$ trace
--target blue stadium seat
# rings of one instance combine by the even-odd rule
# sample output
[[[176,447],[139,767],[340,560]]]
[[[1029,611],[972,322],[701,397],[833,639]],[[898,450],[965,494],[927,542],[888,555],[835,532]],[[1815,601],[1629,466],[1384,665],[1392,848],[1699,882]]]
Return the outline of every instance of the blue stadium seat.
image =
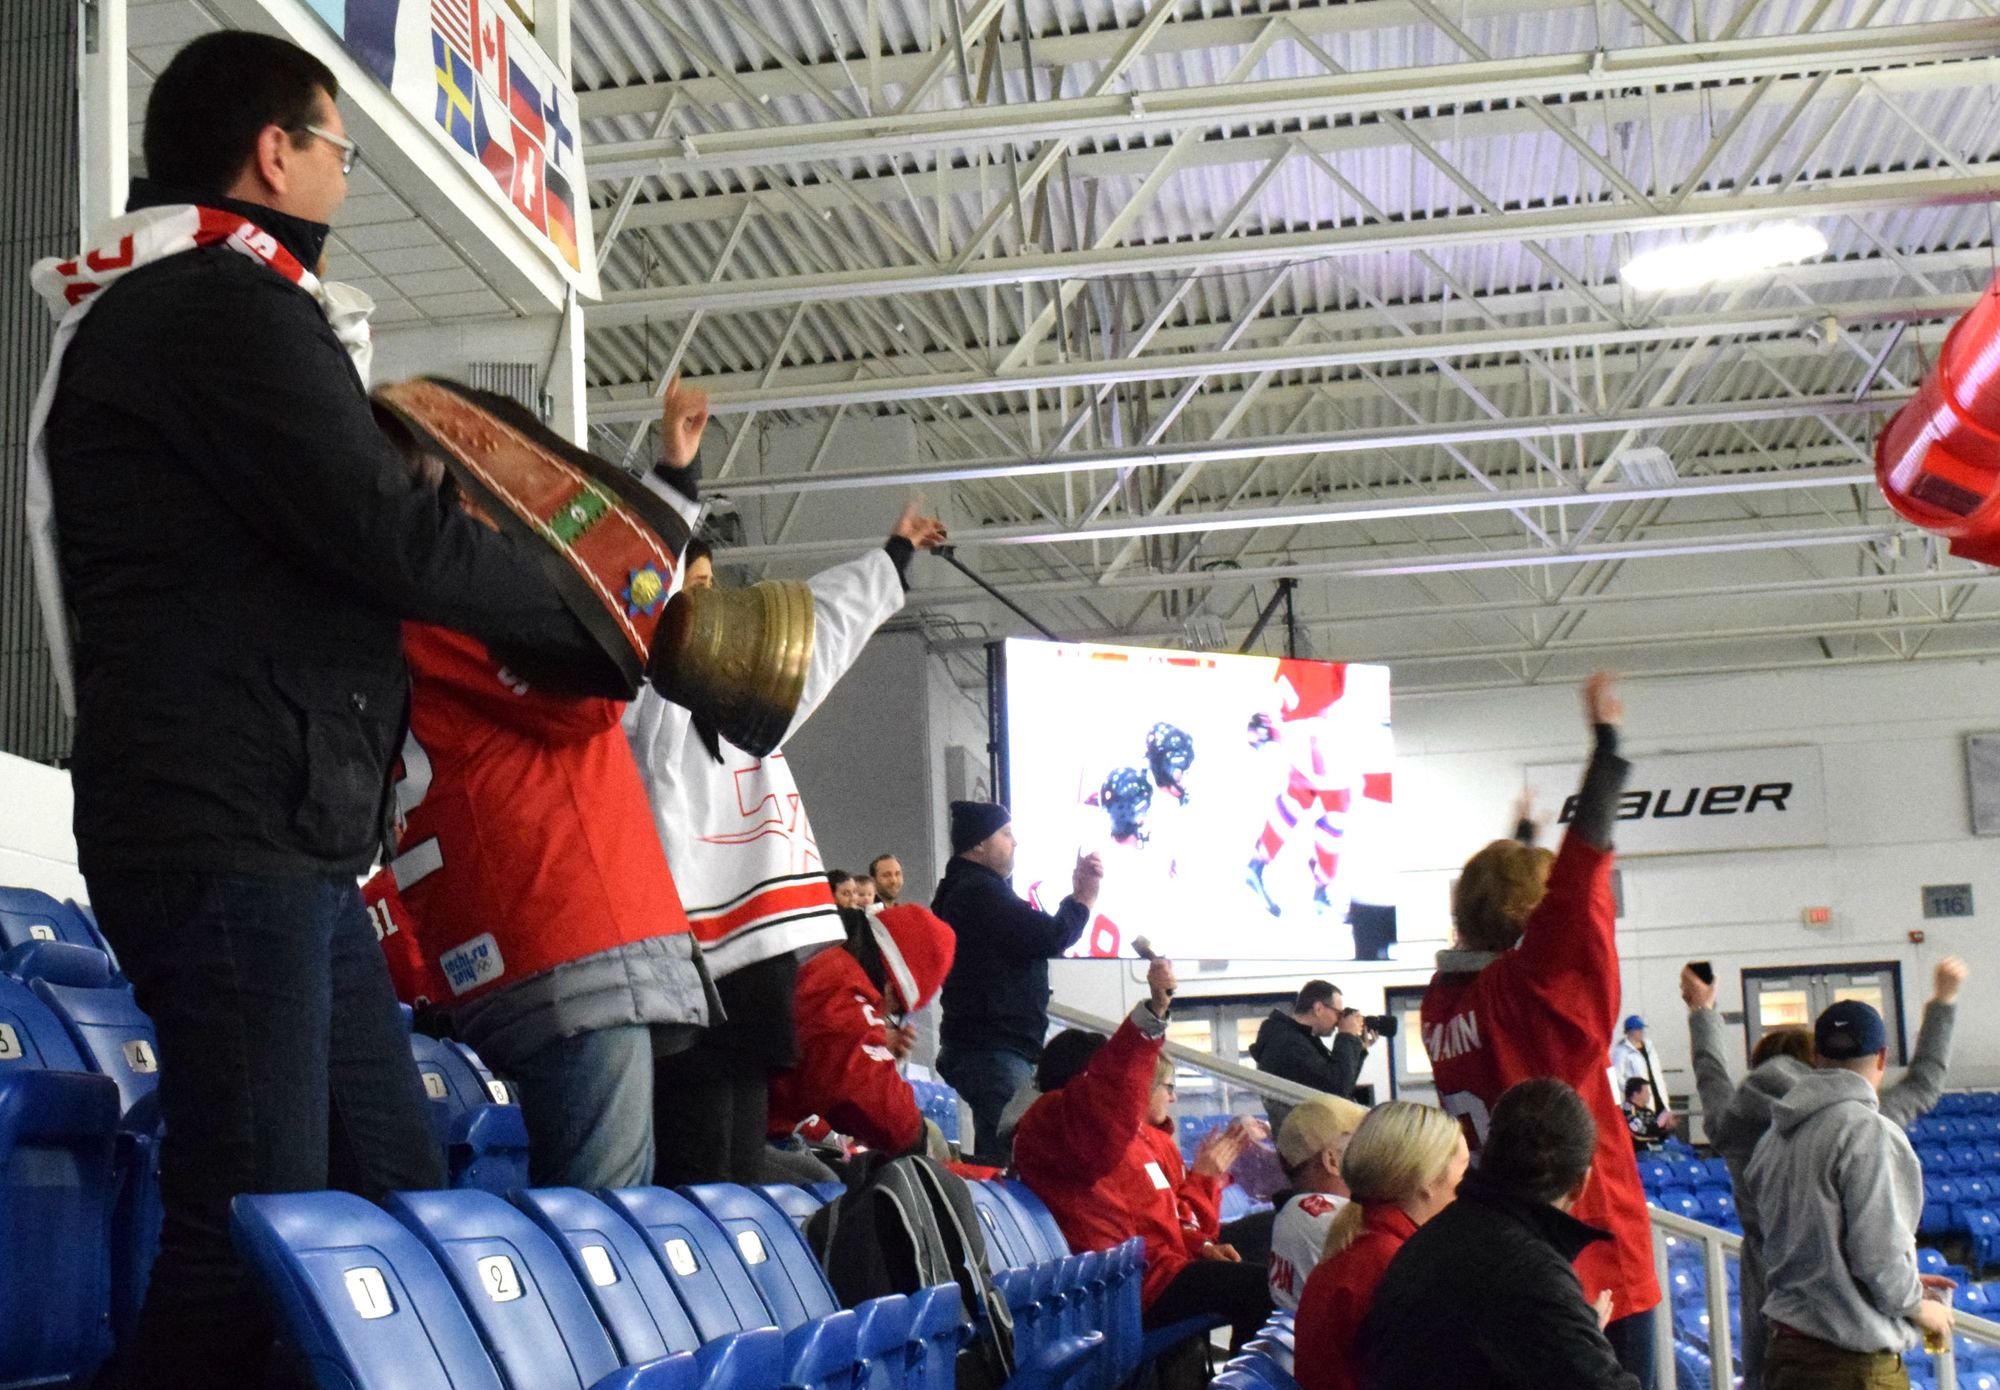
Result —
[[[757,1190],[781,1210],[801,1231],[824,1204],[823,1200],[799,1185],[783,1183],[761,1185]]]
[[[491,1193],[473,1190],[394,1193],[387,1199],[386,1208],[418,1237],[457,1292],[508,1390],[585,1390],[604,1383],[621,1370],[619,1355],[560,1249],[524,1212]],[[651,1381],[628,1373],[615,1383],[633,1387]],[[692,1373],[693,1359],[688,1355],[677,1376]]]
[[[138,1006],[130,986],[119,977],[110,957],[97,948],[37,939],[0,954],[0,972],[25,981],[68,1029],[88,1069],[113,1078],[119,1087],[122,1108],[128,1110],[156,1090],[158,1078],[157,1037],[151,1021]]]
[[[1943,1275],[1947,1267],[1947,1262],[1941,1252],[1933,1248],[1921,1247],[1917,1250],[1918,1273]]]
[[[595,1196],[575,1189],[523,1189],[513,1194],[512,1199],[562,1249],[625,1364],[645,1362],[674,1352],[696,1349],[702,1342],[642,1234]]]
[[[34,889],[0,887],[0,950],[6,950],[36,940],[57,941],[88,948],[103,948],[103,939],[93,920],[75,905]]]
[[[734,1245],[738,1257],[779,1328],[787,1331],[835,1311],[840,1307],[825,1276],[794,1225],[771,1202],[753,1189],[729,1184],[705,1184],[683,1188],[681,1193],[720,1227]]]
[[[821,1267],[796,1226],[757,1189],[719,1184],[691,1186],[682,1191],[729,1236],[767,1307],[790,1337],[805,1322],[826,1318],[840,1309],[837,1298]],[[946,1384],[963,1341],[964,1304],[958,1286],[952,1282],[907,1295],[893,1294],[863,1302],[851,1309],[857,1321],[855,1348],[865,1379],[877,1390],[892,1390],[906,1382]]]
[[[485,1081],[457,1045],[412,1033],[410,1046],[431,1107],[434,1128],[444,1149],[451,1187],[480,1189],[502,1194],[528,1184],[528,1148],[526,1127],[519,1106],[495,1103]]]
[[[22,979],[64,1025],[87,1069],[110,1078],[118,1087],[122,1114],[116,1159],[117,1191],[112,1234],[113,1262],[112,1314],[114,1335],[121,1339],[134,1324],[158,1249],[162,1212],[159,1184],[160,1118],[157,1101],[158,1062],[156,1032],[106,952],[61,941],[34,940],[0,955],[0,972]]]
[[[1657,1204],[1664,1210],[1691,1220],[1703,1220],[1700,1205],[1692,1189],[1677,1186],[1662,1189],[1656,1196]]]
[[[830,1203],[838,1200],[846,1191],[845,1185],[837,1181],[822,1181],[807,1185],[806,1190],[819,1199],[823,1203]]]
[[[0,976],[0,1267],[8,1273],[0,1282],[0,1385],[36,1385],[88,1380],[111,1350],[111,1225],[116,1196],[115,1166],[121,1108],[116,1084],[104,1076],[88,1074],[71,1038],[46,1005],[18,980]]]
[[[1017,1219],[1014,1207],[1007,1202],[994,1183],[974,1181],[967,1184],[985,1236],[989,1272],[1024,1267],[1041,1258],[1039,1240],[1031,1246]]]
[[[419,1386],[453,1390],[507,1390],[452,1285],[416,1236],[385,1212],[351,1193],[328,1193],[240,1196],[232,1203],[232,1230],[237,1244],[321,1390],[369,1390],[389,1386]]]
[[[1965,1136],[1959,1136],[1948,1147],[1955,1170],[1961,1174],[1969,1174],[1981,1171],[1984,1166],[1984,1159],[1978,1145]]]
[[[1031,1240],[1039,1239],[1042,1258],[1059,1258],[1071,1254],[1067,1240],[1053,1215],[1040,1198],[1017,1179],[996,1179],[993,1184],[1003,1199],[1014,1207],[1018,1223]]]
[[[737,1330],[778,1326],[722,1230],[685,1196],[661,1187],[637,1187],[601,1193],[607,1204],[642,1233],[652,1254],[686,1310],[698,1336],[705,1342]]]

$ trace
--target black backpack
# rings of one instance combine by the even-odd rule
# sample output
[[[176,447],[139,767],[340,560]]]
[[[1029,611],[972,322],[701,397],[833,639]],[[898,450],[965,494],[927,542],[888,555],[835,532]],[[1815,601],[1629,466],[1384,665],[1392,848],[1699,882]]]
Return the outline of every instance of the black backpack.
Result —
[[[1013,1372],[1013,1318],[988,1273],[985,1239],[966,1182],[932,1159],[916,1154],[857,1165],[845,1193],[813,1215],[805,1234],[844,1307],[891,1293],[910,1294],[935,1285],[956,1284],[974,1323],[975,1339],[958,1357],[957,1379],[960,1390],[989,1390],[1004,1383]]]

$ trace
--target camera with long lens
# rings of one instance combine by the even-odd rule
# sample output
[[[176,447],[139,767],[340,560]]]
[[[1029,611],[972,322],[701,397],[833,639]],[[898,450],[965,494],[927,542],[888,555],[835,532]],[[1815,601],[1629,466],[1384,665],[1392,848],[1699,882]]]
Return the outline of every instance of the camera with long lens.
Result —
[[[1363,1015],[1364,1026],[1379,1036],[1393,1036],[1398,1030],[1399,1026],[1397,1018],[1391,1015]]]

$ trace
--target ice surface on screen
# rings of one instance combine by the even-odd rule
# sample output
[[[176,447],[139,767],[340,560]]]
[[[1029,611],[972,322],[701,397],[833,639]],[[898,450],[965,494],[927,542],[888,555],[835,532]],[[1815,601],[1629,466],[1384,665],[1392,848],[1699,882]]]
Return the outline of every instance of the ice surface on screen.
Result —
[[[1161,954],[1191,959],[1348,959],[1381,957],[1395,935],[1390,830],[1393,754],[1388,667],[1118,647],[1009,640],[1004,655],[1010,797],[1018,843],[1015,888],[1049,910],[1068,893],[1075,857],[1093,851],[1103,858],[1106,879],[1090,925],[1073,955],[1131,956],[1133,939],[1144,935]]]

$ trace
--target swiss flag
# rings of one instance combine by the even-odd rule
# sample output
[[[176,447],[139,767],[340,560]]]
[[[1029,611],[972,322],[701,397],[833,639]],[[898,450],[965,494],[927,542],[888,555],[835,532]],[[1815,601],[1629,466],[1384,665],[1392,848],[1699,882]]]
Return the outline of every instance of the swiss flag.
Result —
[[[510,102],[509,69],[506,45],[505,0],[472,0],[472,26],[476,50],[475,59],[478,78],[495,94],[503,108]]]
[[[514,127],[514,163],[510,188],[510,195],[515,205],[538,231],[546,230],[546,190],[542,149],[520,125]]]

